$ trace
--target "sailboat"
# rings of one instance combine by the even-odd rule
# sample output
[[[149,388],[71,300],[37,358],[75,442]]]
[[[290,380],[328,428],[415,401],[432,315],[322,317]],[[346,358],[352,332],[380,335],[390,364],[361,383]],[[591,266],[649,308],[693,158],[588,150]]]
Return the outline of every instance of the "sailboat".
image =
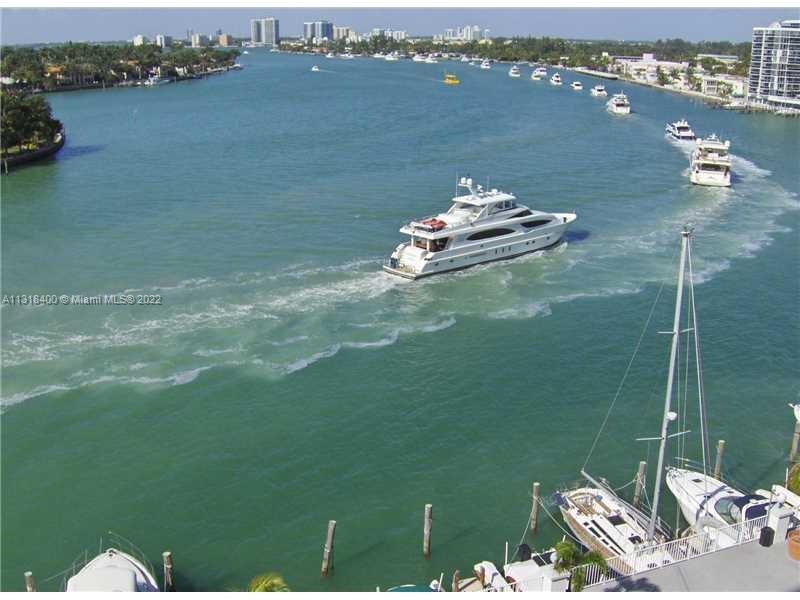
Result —
[[[699,331],[694,294],[691,252],[691,244],[687,242],[687,249],[689,292],[689,314],[692,322],[685,332],[693,337],[698,396],[702,462],[699,470],[687,468],[667,467],[666,483],[678,503],[682,514],[692,530],[697,533],[705,532],[712,534],[722,528],[766,515],[769,507],[775,504],[767,495],[757,493],[749,494],[715,476],[709,474],[707,464],[709,453],[708,435],[706,423],[705,404]],[[726,535],[717,536],[718,545],[723,546],[736,544],[736,539]]]
[[[596,480],[583,469],[580,473],[593,485],[557,493],[556,499],[564,519],[577,538],[587,547],[598,552],[607,559],[626,556],[636,551],[654,547],[654,554],[650,559],[655,564],[673,561],[666,550],[655,548],[673,537],[670,529],[658,516],[658,512],[664,469],[665,453],[668,439],[685,433],[668,434],[669,424],[678,417],[672,410],[672,402],[679,342],[685,271],[691,231],[685,230],[681,234],[682,238],[673,326],[671,332],[670,362],[660,436],[653,438],[640,438],[640,440],[659,440],[658,461],[651,508],[649,515],[621,498],[608,484]]]

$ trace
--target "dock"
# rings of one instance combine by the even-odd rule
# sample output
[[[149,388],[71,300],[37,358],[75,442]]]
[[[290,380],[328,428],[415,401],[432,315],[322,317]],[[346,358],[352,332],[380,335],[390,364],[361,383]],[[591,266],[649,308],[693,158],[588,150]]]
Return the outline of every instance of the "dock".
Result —
[[[619,78],[618,74],[592,70],[580,67],[570,69],[575,72],[593,76],[605,79],[612,80],[618,80]]]

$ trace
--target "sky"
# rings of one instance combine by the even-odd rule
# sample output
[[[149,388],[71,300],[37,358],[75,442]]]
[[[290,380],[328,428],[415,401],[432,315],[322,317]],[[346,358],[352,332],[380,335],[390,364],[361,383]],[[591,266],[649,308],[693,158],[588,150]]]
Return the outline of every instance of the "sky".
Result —
[[[492,36],[530,35],[585,39],[648,40],[679,38],[692,41],[709,40],[749,41],[754,26],[765,26],[777,20],[800,18],[800,9],[782,8],[736,9],[705,8],[701,9],[556,8],[460,9],[395,9],[387,8],[365,9],[302,8],[172,9],[62,9],[0,9],[0,44],[13,44],[73,41],[100,41],[131,40],[137,33],[153,38],[158,32],[183,38],[189,29],[206,34],[221,29],[236,36],[249,36],[249,18],[271,16],[280,19],[281,36],[291,37],[300,35],[303,21],[326,19],[337,25],[349,26],[362,34],[377,26],[408,30],[409,35],[431,35],[468,24],[490,29]]]

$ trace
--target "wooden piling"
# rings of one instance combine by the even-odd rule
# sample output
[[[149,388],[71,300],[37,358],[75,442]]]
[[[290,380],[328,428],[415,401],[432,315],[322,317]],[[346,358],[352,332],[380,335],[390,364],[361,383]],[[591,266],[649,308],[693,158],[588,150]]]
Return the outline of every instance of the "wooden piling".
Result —
[[[719,479],[721,475],[722,469],[723,458],[726,444],[725,440],[719,440],[717,444],[716,453],[716,457],[714,469],[714,478]]]
[[[432,504],[426,504],[424,510],[423,539],[423,555],[426,559],[430,557],[430,540],[432,525]]]
[[[640,503],[644,485],[647,465],[646,461],[640,461],[637,472],[635,482],[635,488],[633,500],[633,506],[638,508]]]
[[[800,451],[800,421],[796,421],[792,440],[789,458],[790,463],[793,463],[797,462],[798,455],[798,451]]]
[[[24,573],[26,592],[37,592],[36,582],[32,572],[28,571]]]
[[[451,592],[459,592],[460,582],[460,575],[459,570],[455,570],[453,574],[452,579]]]
[[[163,584],[165,592],[175,592],[174,578],[173,576],[174,568],[171,551],[166,551],[162,553],[163,572],[164,580]]]
[[[539,511],[540,489],[540,482],[534,482],[532,488],[532,506],[530,518],[530,530],[535,533],[538,531],[538,517]]]
[[[328,526],[321,568],[321,576],[324,577],[328,575],[330,570],[334,568],[333,554],[334,548],[334,540],[336,525],[336,520],[330,520]]]

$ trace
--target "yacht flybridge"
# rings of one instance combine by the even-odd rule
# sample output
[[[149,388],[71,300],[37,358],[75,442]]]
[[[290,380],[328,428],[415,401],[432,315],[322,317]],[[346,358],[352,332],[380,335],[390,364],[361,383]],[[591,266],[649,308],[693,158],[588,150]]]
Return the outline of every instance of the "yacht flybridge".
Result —
[[[569,225],[577,219],[575,213],[549,213],[533,210],[516,202],[515,196],[495,189],[485,190],[482,186],[474,184],[471,178],[461,177],[457,187],[466,189],[468,193],[454,197],[450,208],[447,212],[412,222],[402,227],[399,232],[410,236],[410,240],[397,246],[383,268],[388,273],[410,279],[415,279],[433,274],[466,268],[478,264],[511,258],[558,244]]]
[[[629,114],[631,109],[628,97],[623,93],[618,93],[613,95],[606,105],[608,112],[613,113],[611,114],[625,115]]]
[[[682,119],[672,123],[668,123],[665,127],[666,135],[677,141],[693,141],[697,138],[686,119]]]
[[[690,158],[690,181],[694,184],[709,186],[727,187],[731,186],[731,158],[729,154],[730,141],[723,142],[713,133],[709,138],[697,140],[697,146]]]

